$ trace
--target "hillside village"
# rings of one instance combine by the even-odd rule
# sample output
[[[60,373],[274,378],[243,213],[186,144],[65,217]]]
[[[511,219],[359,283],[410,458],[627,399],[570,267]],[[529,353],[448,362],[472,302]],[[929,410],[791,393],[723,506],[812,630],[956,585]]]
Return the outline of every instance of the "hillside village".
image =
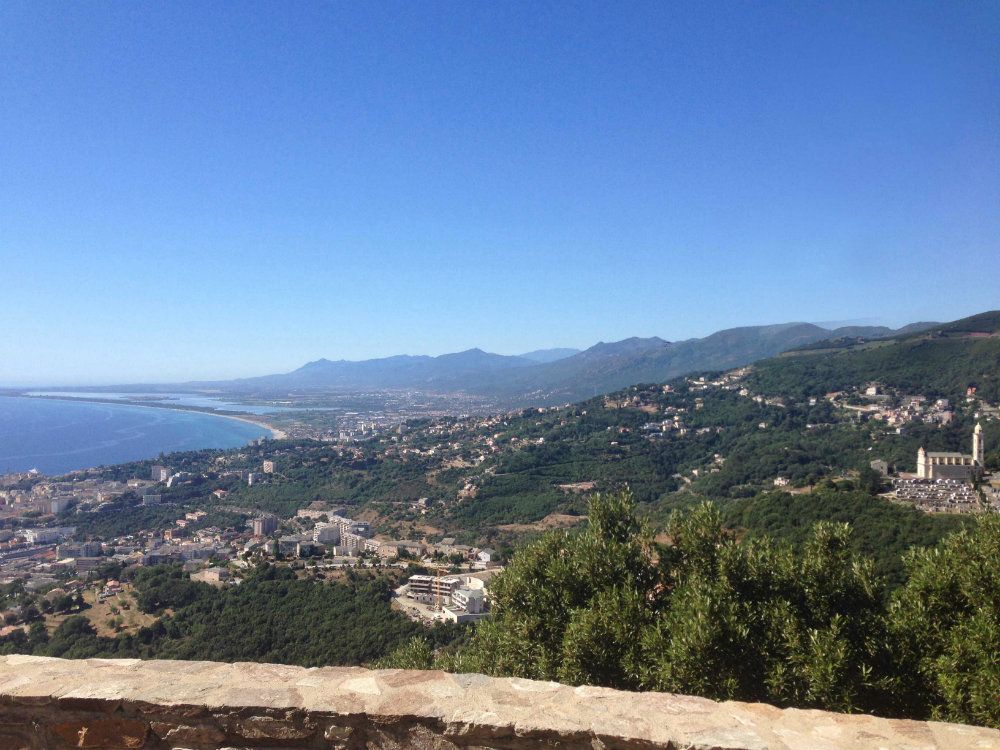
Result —
[[[394,572],[394,607],[420,623],[474,621],[490,613],[489,581],[524,539],[582,523],[587,495],[629,487],[650,520],[707,498],[724,503],[778,491],[806,497],[818,487],[865,487],[873,499],[934,515],[975,515],[1000,506],[1000,413],[989,380],[967,377],[960,391],[944,391],[932,377],[921,391],[891,373],[875,378],[870,367],[848,384],[836,371],[807,385],[786,375],[807,360],[799,356],[629,388],[575,404],[535,407],[486,415],[422,417],[395,424],[369,425],[363,434],[316,440],[257,440],[241,449],[199,451],[51,477],[29,472],[0,477],[0,586],[20,586],[44,608],[79,606],[79,596],[96,604],[114,600],[121,619],[133,571],[176,565],[189,580],[221,588],[234,587],[263,566],[280,566],[306,577],[341,576],[355,570]],[[862,341],[858,353],[822,355],[814,361],[851,363],[873,355]],[[6,629],[28,627],[23,613],[10,609]]]
[[[904,437],[915,426],[940,431],[971,419],[984,423],[996,434],[997,406],[979,400],[971,387],[960,404],[870,384],[803,400],[752,391],[752,368],[741,368],[715,376],[696,376],[657,386],[639,386],[577,406],[539,408],[515,413],[401,425],[371,440],[328,446],[259,441],[248,450],[181,458],[176,467],[158,464],[81,472],[55,480],[29,473],[3,477],[0,496],[8,528],[0,533],[0,553],[6,581],[25,575],[32,589],[62,582],[67,575],[85,576],[109,562],[125,565],[180,564],[194,576],[220,583],[238,580],[240,568],[261,561],[306,561],[320,569],[414,561],[447,571],[485,569],[498,565],[501,555],[462,527],[463,508],[474,506],[521,461],[532,460],[544,468],[538,452],[575,440],[598,452],[601,462],[627,461],[645,445],[656,451],[690,442],[702,448],[664,479],[673,495],[695,492],[700,482],[726,471],[729,454],[716,443],[720,435],[781,430],[789,413],[797,413],[807,433],[847,429],[873,443]],[[1000,508],[1000,478],[985,472],[983,456],[976,477],[917,477],[912,464],[885,460],[869,449],[871,467],[887,477],[886,497],[932,512],[979,512],[985,507]],[[410,495],[396,486],[391,494],[322,499],[297,477],[303,470],[311,478],[322,464],[331,466],[325,475],[376,473],[393,466],[416,491]],[[547,475],[548,494],[557,498],[550,511],[572,512],[579,492],[612,488],[607,478],[569,472]],[[121,534],[99,532],[101,520],[124,513],[141,516]],[[760,484],[808,492],[803,480],[780,472]],[[293,498],[271,512],[253,504],[259,493],[270,499],[279,490]],[[539,522],[538,513],[509,518],[511,524]],[[715,416],[722,406],[742,417],[739,422]],[[848,467],[830,467],[835,474],[851,476]]]

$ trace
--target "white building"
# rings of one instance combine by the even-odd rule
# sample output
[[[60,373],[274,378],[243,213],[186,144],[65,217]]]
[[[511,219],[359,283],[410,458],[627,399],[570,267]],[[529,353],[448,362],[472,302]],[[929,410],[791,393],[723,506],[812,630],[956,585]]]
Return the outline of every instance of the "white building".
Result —
[[[452,606],[461,609],[470,614],[478,614],[483,612],[485,600],[485,593],[483,589],[477,589],[459,588],[452,592]]]
[[[407,597],[426,603],[450,603],[453,592],[461,586],[462,582],[460,578],[456,576],[437,577],[428,575],[415,575],[408,578]]]
[[[72,537],[76,532],[76,527],[50,527],[48,528],[42,528],[28,529],[24,530],[23,534],[27,542],[33,544],[45,544],[55,542],[65,538]]]
[[[330,523],[318,522],[313,529],[313,541],[322,544],[331,544],[336,545],[340,544],[341,536],[340,526]]]

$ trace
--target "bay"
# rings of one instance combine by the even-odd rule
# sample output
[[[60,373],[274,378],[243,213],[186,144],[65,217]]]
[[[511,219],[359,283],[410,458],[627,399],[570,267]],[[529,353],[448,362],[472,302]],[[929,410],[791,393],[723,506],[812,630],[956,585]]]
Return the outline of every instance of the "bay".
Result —
[[[53,475],[90,467],[154,458],[161,453],[212,448],[234,448],[271,433],[264,427],[230,418],[163,408],[17,397],[0,397],[0,474],[37,469],[44,474]]]

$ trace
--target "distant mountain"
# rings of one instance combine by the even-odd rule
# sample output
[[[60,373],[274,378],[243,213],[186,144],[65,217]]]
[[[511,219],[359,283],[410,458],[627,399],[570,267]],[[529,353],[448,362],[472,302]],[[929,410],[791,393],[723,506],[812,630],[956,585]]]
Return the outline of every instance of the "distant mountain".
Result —
[[[232,387],[237,389],[298,388],[349,388],[356,389],[389,388],[460,389],[469,381],[505,370],[532,366],[536,364],[529,358],[488,353],[478,348],[461,352],[441,355],[437,357],[402,355],[359,361],[321,359],[308,363],[290,373],[242,379],[210,384],[217,387]]]
[[[830,338],[821,339],[786,350],[785,354],[793,355],[799,352],[816,352],[851,348],[870,341],[903,337],[922,332],[943,325],[936,322],[920,322],[907,325],[895,330],[881,327],[870,329],[852,326],[833,330]]]
[[[404,355],[361,361],[319,359],[288,373],[221,382],[186,384],[237,391],[271,391],[295,389],[328,388],[361,390],[376,389],[411,389],[443,392],[458,391],[487,397],[512,406],[549,404],[575,401],[635,384],[661,382],[692,372],[733,368],[819,342],[857,342],[885,338],[913,328],[894,330],[879,326],[850,326],[831,330],[811,323],[784,324],[735,328],[717,332],[706,337],[670,342],[657,337],[643,338],[634,337],[615,342],[601,342],[583,351],[568,349],[541,350],[518,356],[499,355],[476,349],[433,357]]]
[[[543,349],[533,351],[519,355],[521,357],[537,363],[547,363],[559,360],[580,353],[581,350],[570,348],[553,348],[551,349]]]
[[[927,325],[925,330],[929,333],[937,333],[942,335],[985,334],[996,335],[1000,334],[1000,311],[989,311],[945,324],[936,323]]]

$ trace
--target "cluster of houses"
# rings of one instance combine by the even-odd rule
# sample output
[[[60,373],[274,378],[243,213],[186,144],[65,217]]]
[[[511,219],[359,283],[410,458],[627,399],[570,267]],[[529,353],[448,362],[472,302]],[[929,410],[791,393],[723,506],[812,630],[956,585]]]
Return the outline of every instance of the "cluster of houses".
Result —
[[[853,392],[838,392],[827,394],[827,398],[833,405],[855,414],[860,418],[884,422],[888,426],[902,432],[905,425],[920,422],[942,426],[948,425],[953,421],[955,412],[949,400],[944,398],[931,401],[923,395],[898,396],[886,391],[879,384],[869,384]],[[867,403],[848,403],[849,400],[860,400]]]
[[[483,549],[456,543],[455,538],[446,538],[436,543],[419,540],[399,540],[374,537],[368,523],[314,509],[301,509],[296,514],[296,520],[308,519],[315,522],[311,530],[300,534],[281,535],[276,539],[262,539],[263,534],[258,534],[247,544],[262,545],[265,553],[289,557],[306,558],[329,554],[335,557],[352,557],[369,554],[384,560],[401,558],[420,559],[438,554],[452,557],[456,556],[478,568],[486,568],[497,564],[500,558],[495,550],[488,548]],[[255,531],[265,532],[265,519],[254,520]],[[275,518],[268,526],[277,524]]]
[[[373,557],[386,561],[398,558],[419,559],[441,554],[466,562],[470,568],[483,569],[494,567],[499,560],[496,551],[458,544],[454,539],[444,539],[437,543],[423,541],[376,538],[367,522],[348,518],[325,510],[303,509],[285,525],[302,529],[303,533],[278,535],[281,522],[274,515],[260,514],[249,522],[246,529],[197,528],[206,515],[204,510],[185,512],[169,528],[152,530],[103,541],[74,541],[76,527],[42,527],[0,532],[5,538],[0,541],[0,573],[31,579],[38,578],[38,586],[50,585],[68,574],[85,575],[110,562],[143,566],[173,563],[180,564],[200,580],[223,586],[230,580],[223,564],[252,558],[277,559],[328,557],[342,558]]]
[[[946,398],[931,399],[921,394],[901,394],[878,383],[868,383],[858,388],[826,394],[826,398],[835,406],[852,413],[859,419],[880,421],[899,433],[905,432],[906,426],[916,423],[944,426],[951,424],[955,418],[956,405]],[[964,409],[975,411],[977,418],[995,418],[1000,416],[1000,408],[979,398],[975,386],[970,386],[966,392]]]
[[[57,515],[76,505],[94,507],[111,500],[129,489],[140,489],[153,483],[146,480],[132,480],[128,483],[104,479],[99,476],[96,470],[77,472],[64,479],[51,479],[32,470],[27,472],[0,475],[0,516],[10,517],[28,512],[35,512],[45,515]]]

